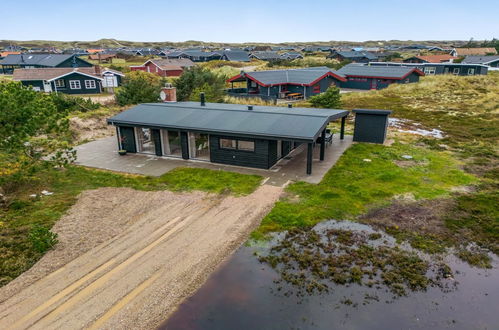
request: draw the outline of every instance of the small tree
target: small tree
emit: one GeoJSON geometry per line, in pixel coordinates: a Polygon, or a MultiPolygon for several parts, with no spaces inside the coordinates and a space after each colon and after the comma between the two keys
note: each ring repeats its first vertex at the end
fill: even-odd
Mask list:
{"type": "Polygon", "coordinates": [[[210,102],[219,102],[223,99],[225,83],[225,77],[214,73],[207,69],[199,67],[192,67],[184,72],[175,82],[175,85],[177,89],[177,97],[179,101],[198,100],[200,92],[205,92],[206,100],[210,102]]]}
{"type": "Polygon", "coordinates": [[[340,89],[335,86],[333,87],[329,87],[325,92],[315,96],[312,96],[309,100],[311,104],[315,107],[326,108],[337,108],[341,107],[341,98],[340,89]]]}
{"type": "Polygon", "coordinates": [[[141,71],[135,71],[128,74],[124,79],[122,87],[118,91],[116,95],[116,99],[119,105],[126,105],[150,102],[157,102],[159,98],[159,95],[162,83],[162,79],[158,76],[154,74],[141,71]]]}

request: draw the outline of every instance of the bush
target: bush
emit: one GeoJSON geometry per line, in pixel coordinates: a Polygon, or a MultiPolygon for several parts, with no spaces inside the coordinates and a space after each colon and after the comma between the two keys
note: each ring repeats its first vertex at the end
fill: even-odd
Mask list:
{"type": "Polygon", "coordinates": [[[85,112],[98,109],[100,105],[91,101],[90,99],[86,99],[81,97],[73,96],[66,95],[62,93],[51,93],[50,96],[56,107],[58,111],[63,112],[69,111],[70,112],[76,111],[85,112]]]}
{"type": "Polygon", "coordinates": [[[199,67],[192,67],[185,71],[174,83],[177,90],[177,97],[179,101],[198,100],[200,92],[204,92],[206,96],[206,100],[209,102],[222,102],[224,95],[225,81],[225,77],[214,73],[207,69],[199,67]]]}
{"type": "Polygon", "coordinates": [[[335,86],[327,89],[327,91],[316,96],[312,96],[309,100],[311,104],[315,107],[326,108],[337,108],[341,107],[341,96],[339,88],[335,86]]]}
{"type": "Polygon", "coordinates": [[[44,253],[53,247],[58,242],[57,238],[57,234],[52,232],[48,229],[42,226],[38,225],[33,225],[29,233],[29,240],[36,251],[40,253],[44,253]]]}
{"type": "Polygon", "coordinates": [[[158,76],[154,74],[141,71],[135,71],[128,74],[124,79],[122,87],[118,91],[116,95],[116,100],[120,106],[134,104],[152,102],[157,102],[159,98],[159,95],[162,84],[162,79],[158,76]]]}

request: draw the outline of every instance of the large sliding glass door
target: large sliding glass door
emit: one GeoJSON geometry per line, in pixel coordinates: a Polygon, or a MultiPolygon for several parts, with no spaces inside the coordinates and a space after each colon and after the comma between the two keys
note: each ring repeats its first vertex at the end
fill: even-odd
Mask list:
{"type": "Polygon", "coordinates": [[[160,130],[162,135],[163,155],[167,156],[180,157],[182,156],[180,133],[179,131],[169,130],[164,130],[160,130]]]}
{"type": "Polygon", "coordinates": [[[151,130],[149,128],[137,127],[136,126],[135,130],[137,142],[137,152],[141,153],[154,154],[155,154],[155,147],[152,138],[151,130]]]}
{"type": "Polygon", "coordinates": [[[188,134],[189,152],[189,157],[195,159],[206,160],[210,161],[209,142],[209,135],[205,134],[189,132],[188,134]]]}

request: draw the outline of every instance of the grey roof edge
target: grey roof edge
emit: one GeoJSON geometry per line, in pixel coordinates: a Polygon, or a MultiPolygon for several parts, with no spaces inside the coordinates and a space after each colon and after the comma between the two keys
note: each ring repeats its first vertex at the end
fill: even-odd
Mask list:
{"type": "Polygon", "coordinates": [[[355,113],[365,114],[376,115],[389,115],[394,111],[390,110],[374,109],[353,109],[352,112],[355,113]]]}

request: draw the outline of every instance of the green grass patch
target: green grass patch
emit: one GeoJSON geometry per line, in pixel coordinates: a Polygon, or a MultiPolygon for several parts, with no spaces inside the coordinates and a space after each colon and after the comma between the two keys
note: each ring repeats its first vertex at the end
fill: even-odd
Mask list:
{"type": "Polygon", "coordinates": [[[252,234],[255,239],[263,238],[267,232],[285,230],[298,227],[307,227],[327,219],[352,219],[356,216],[366,212],[370,207],[382,205],[389,202],[394,196],[409,193],[413,194],[416,199],[429,199],[448,194],[451,187],[471,184],[477,181],[474,177],[463,172],[459,167],[459,163],[447,153],[409,145],[396,143],[391,146],[368,144],[355,144],[345,152],[336,165],[329,171],[321,182],[317,185],[301,182],[294,183],[287,188],[289,195],[298,197],[279,201],[269,215],[263,219],[261,226],[252,234]],[[400,166],[397,162],[403,160],[402,155],[409,155],[413,157],[412,166],[400,166]]]}
{"type": "Polygon", "coordinates": [[[70,166],[64,170],[58,170],[48,167],[41,168],[28,179],[16,185],[14,191],[8,192],[11,199],[9,207],[0,210],[0,253],[2,257],[0,261],[0,285],[4,285],[32,266],[46,251],[39,246],[50,246],[51,236],[42,229],[50,229],[59,218],[76,202],[78,194],[83,191],[103,187],[128,187],[139,190],[161,190],[184,191],[199,190],[217,194],[222,193],[238,195],[248,194],[255,190],[262,180],[260,176],[204,169],[179,168],[169,172],[160,177],[151,177],[132,175],[126,175],[74,166],[70,166]],[[39,194],[43,189],[55,193],[52,195],[33,198],[29,194],[39,194]]]}

